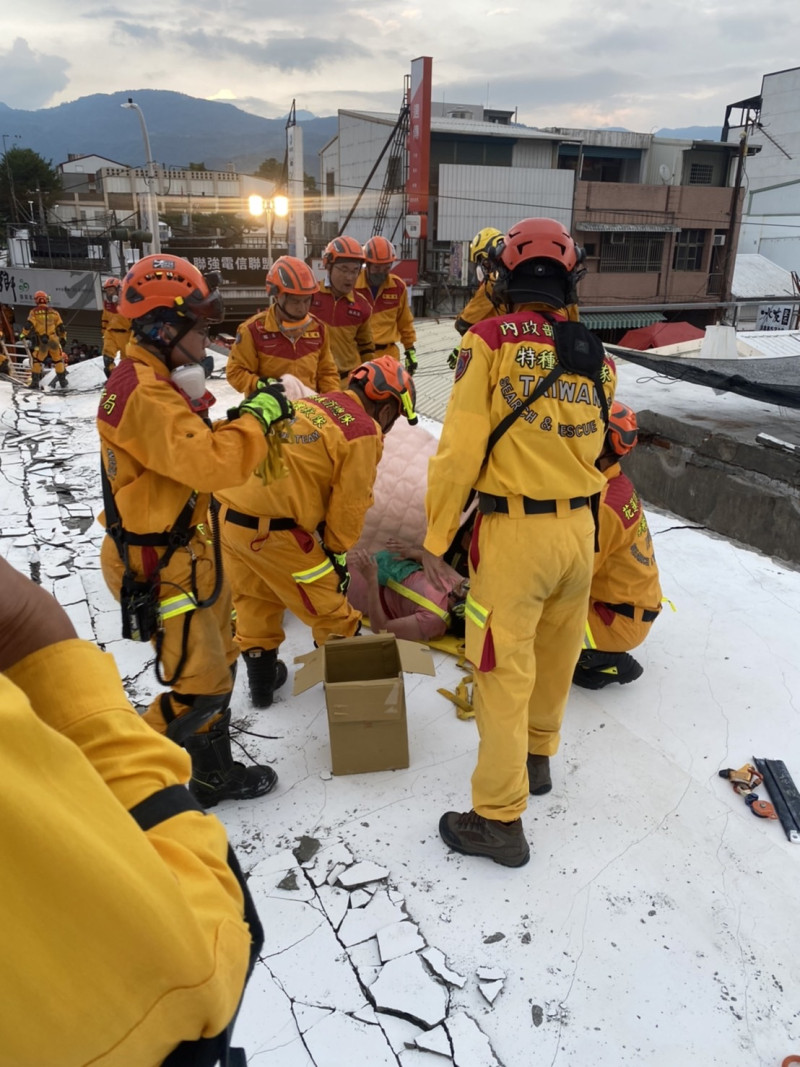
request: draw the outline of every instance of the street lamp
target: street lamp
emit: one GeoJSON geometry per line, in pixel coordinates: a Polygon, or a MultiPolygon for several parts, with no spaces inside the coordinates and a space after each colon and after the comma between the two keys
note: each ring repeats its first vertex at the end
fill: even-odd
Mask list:
{"type": "Polygon", "coordinates": [[[251,215],[256,218],[266,215],[267,242],[268,262],[270,268],[272,264],[272,221],[273,215],[280,218],[287,217],[289,210],[289,202],[287,196],[279,195],[267,199],[257,194],[251,194],[248,199],[248,208],[251,215]]]}
{"type": "Polygon", "coordinates": [[[146,165],[148,177],[147,181],[148,189],[148,214],[151,232],[151,249],[153,254],[157,254],[161,251],[159,226],[157,197],[154,191],[156,178],[155,167],[152,155],[148,133],[143,113],[140,107],[129,97],[127,101],[120,106],[127,109],[133,109],[138,113],[146,152],[146,165]]]}

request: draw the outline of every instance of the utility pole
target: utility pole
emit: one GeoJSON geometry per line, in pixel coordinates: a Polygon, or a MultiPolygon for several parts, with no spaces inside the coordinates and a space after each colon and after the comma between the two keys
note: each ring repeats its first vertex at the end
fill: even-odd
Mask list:
{"type": "Polygon", "coordinates": [[[17,205],[13,182],[13,175],[11,169],[6,142],[8,138],[18,138],[18,135],[12,135],[5,133],[2,136],[4,159],[5,161],[9,187],[9,204],[11,215],[10,221],[14,224],[18,222],[17,213],[17,205]]]}
{"type": "Polygon", "coordinates": [[[750,119],[748,114],[744,129],[740,137],[736,171],[732,195],[730,213],[730,221],[721,290],[721,299],[724,304],[731,300],[731,292],[736,253],[735,242],[735,231],[738,218],[740,195],[744,172],[744,162],[748,153],[748,138],[750,126],[750,119]]]}
{"type": "Polygon", "coordinates": [[[161,252],[157,195],[155,188],[156,176],[148,132],[142,110],[132,99],[128,98],[127,102],[119,106],[128,109],[134,109],[139,116],[146,154],[146,160],[148,195],[148,214],[151,231],[151,248],[153,255],[161,252]]]}

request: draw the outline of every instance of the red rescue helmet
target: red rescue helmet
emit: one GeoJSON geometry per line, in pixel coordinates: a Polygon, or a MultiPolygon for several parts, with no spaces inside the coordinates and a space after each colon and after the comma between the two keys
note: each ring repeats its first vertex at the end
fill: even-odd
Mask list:
{"type": "Polygon", "coordinates": [[[410,425],[415,425],[418,421],[418,417],[414,409],[416,392],[413,378],[396,358],[390,355],[384,355],[361,365],[352,372],[348,384],[356,384],[360,386],[367,397],[378,404],[393,398],[398,402],[401,412],[407,419],[410,425]]]}
{"type": "Polygon", "coordinates": [[[494,258],[508,270],[513,271],[522,264],[534,259],[545,259],[552,260],[562,266],[567,273],[571,272],[585,257],[583,250],[578,248],[570,234],[562,224],[551,218],[529,218],[520,221],[511,228],[497,245],[494,258]]]}
{"type": "Polygon", "coordinates": [[[360,243],[350,236],[342,235],[331,240],[324,250],[322,260],[324,268],[329,269],[338,261],[364,263],[364,251],[360,243]]]}
{"type": "Polygon", "coordinates": [[[615,401],[611,408],[607,433],[607,441],[612,450],[620,457],[628,453],[635,447],[638,437],[638,425],[635,412],[629,407],[621,402],[615,401]]]}
{"type": "Polygon", "coordinates": [[[571,236],[562,224],[551,218],[528,218],[514,225],[489,254],[489,262],[494,273],[493,300],[508,307],[525,303],[540,303],[557,309],[576,302],[576,284],[586,271],[578,269],[585,257],[584,250],[578,247],[571,236]]]}
{"type": "Polygon", "coordinates": [[[367,263],[379,266],[391,266],[397,259],[394,247],[388,239],[382,236],[373,236],[364,244],[364,258],[367,263]]]}
{"type": "Polygon", "coordinates": [[[123,279],[119,311],[133,322],[135,329],[138,324],[170,323],[175,324],[203,321],[213,323],[223,321],[224,305],[218,289],[220,277],[215,273],[204,276],[190,261],[164,253],[145,257],[136,262],[123,279]]]}
{"type": "Polygon", "coordinates": [[[318,284],[310,267],[301,259],[289,255],[279,257],[272,266],[266,276],[266,287],[269,295],[276,296],[280,293],[299,297],[312,296],[318,292],[318,284]]]}
{"type": "Polygon", "coordinates": [[[39,290],[34,293],[34,300],[36,304],[47,304],[49,301],[49,297],[47,293],[43,291],[39,290]]]}

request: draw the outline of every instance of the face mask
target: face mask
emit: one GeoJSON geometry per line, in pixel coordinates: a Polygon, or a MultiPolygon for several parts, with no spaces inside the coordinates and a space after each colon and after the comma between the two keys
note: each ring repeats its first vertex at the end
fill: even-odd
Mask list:
{"type": "Polygon", "coordinates": [[[485,281],[485,274],[484,269],[480,264],[475,267],[476,278],[480,284],[485,281]]]}
{"type": "Polygon", "coordinates": [[[171,381],[192,400],[197,400],[203,397],[206,391],[206,372],[202,363],[192,363],[178,367],[171,372],[171,381]]]}
{"type": "Polygon", "coordinates": [[[294,340],[300,337],[306,330],[313,320],[311,314],[307,314],[300,320],[295,321],[287,320],[279,322],[279,329],[289,340],[294,340]]]}

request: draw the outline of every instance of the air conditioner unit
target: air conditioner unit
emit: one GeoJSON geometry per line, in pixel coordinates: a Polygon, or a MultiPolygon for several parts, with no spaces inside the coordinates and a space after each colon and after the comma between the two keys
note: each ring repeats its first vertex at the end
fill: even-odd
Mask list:
{"type": "Polygon", "coordinates": [[[715,234],[713,237],[713,246],[724,246],[726,242],[726,234],[715,234]]]}

